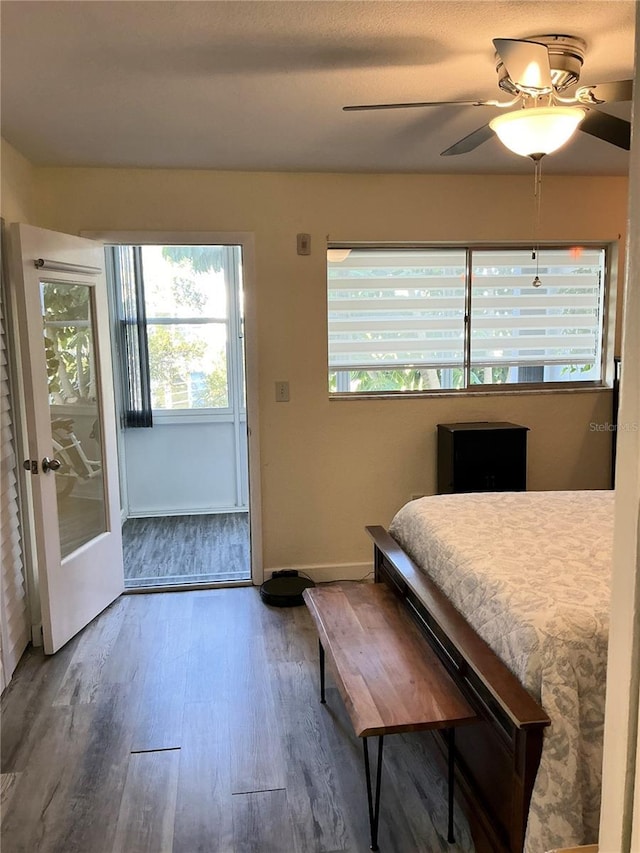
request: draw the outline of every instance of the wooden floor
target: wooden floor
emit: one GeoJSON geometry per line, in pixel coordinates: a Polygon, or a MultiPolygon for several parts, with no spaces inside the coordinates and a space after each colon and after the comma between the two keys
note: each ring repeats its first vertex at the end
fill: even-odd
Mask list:
{"type": "MultiPolygon", "coordinates": [[[[2,701],[2,853],[322,853],[368,851],[368,823],[360,741],[353,736],[342,702],[329,677],[326,706],[319,705],[316,637],[306,608],[269,608],[262,603],[255,587],[123,596],[55,656],[45,659],[38,651],[28,651],[2,701]]],[[[456,809],[456,846],[445,841],[447,812],[445,782],[430,757],[430,734],[392,735],[385,742],[379,850],[388,853],[473,851],[466,824],[456,809]]]]}
{"type": "Polygon", "coordinates": [[[211,583],[249,580],[251,575],[248,512],[127,519],[122,529],[125,588],[144,588],[191,583],[211,583]]]}

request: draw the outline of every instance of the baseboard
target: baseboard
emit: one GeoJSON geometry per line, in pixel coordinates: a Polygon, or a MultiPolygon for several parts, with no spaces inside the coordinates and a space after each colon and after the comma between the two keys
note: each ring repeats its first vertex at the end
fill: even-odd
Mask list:
{"type": "Polygon", "coordinates": [[[371,580],[373,575],[373,565],[369,562],[358,563],[317,565],[301,565],[276,567],[264,570],[264,580],[270,578],[275,571],[280,571],[284,569],[296,569],[302,574],[307,575],[317,583],[341,581],[341,580],[350,581],[371,580]]]}
{"type": "Polygon", "coordinates": [[[42,622],[31,625],[31,642],[34,647],[41,647],[43,644],[43,635],[42,622]]]}
{"type": "Polygon", "coordinates": [[[242,507],[234,506],[232,507],[215,507],[204,509],[165,508],[160,510],[140,510],[134,511],[130,510],[127,517],[132,518],[176,517],[177,516],[208,515],[221,514],[242,513],[247,514],[249,510],[248,506],[242,507]]]}

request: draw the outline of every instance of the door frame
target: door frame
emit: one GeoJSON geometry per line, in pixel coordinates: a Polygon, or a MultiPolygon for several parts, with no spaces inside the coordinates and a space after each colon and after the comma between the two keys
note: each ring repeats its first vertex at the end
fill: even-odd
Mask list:
{"type": "Polygon", "coordinates": [[[242,246],[243,268],[244,323],[245,374],[249,499],[251,578],[252,585],[260,585],[264,578],[262,552],[261,477],[259,435],[259,398],[257,330],[257,292],[255,268],[255,237],[253,232],[237,231],[94,231],[82,230],[80,236],[101,241],[105,244],[134,245],[236,245],[242,246]]]}
{"type": "MultiPolygon", "coordinates": [[[[4,332],[4,351],[6,359],[10,427],[9,432],[14,459],[15,497],[20,539],[19,557],[25,594],[24,625],[24,648],[20,649],[18,660],[30,640],[35,645],[41,645],[39,598],[33,602],[33,578],[31,574],[31,522],[27,509],[29,505],[25,503],[21,462],[24,439],[22,428],[24,421],[20,379],[21,362],[18,354],[17,317],[14,313],[15,300],[11,285],[11,265],[10,260],[11,244],[8,224],[0,216],[0,303],[2,318],[0,336],[4,332]]],[[[12,661],[7,659],[8,653],[4,639],[0,636],[0,691],[4,690],[11,680],[15,667],[12,661]]],[[[5,601],[0,593],[0,619],[6,622],[5,601]]],[[[7,627],[3,626],[1,634],[7,627]]]]}
{"type": "Polygon", "coordinates": [[[25,396],[21,382],[24,372],[16,297],[15,265],[22,261],[10,236],[10,226],[15,223],[3,221],[6,242],[5,246],[7,271],[4,290],[5,326],[9,374],[14,390],[11,401],[11,415],[14,428],[18,502],[24,579],[27,593],[29,628],[29,638],[34,648],[43,646],[41,606],[37,574],[35,528],[31,475],[26,475],[21,462],[29,456],[25,396]]]}

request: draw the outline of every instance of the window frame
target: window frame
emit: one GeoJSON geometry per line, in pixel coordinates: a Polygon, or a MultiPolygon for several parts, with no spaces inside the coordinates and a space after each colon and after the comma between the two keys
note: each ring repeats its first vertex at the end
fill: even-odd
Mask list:
{"type": "Polygon", "coordinates": [[[152,408],[154,420],[164,420],[169,419],[175,422],[177,417],[185,418],[189,420],[197,419],[198,414],[210,420],[212,415],[229,415],[233,408],[232,397],[233,391],[231,384],[229,367],[230,355],[230,318],[195,317],[147,317],[146,322],[147,333],[154,326],[198,325],[205,326],[224,326],[226,334],[225,354],[226,372],[227,398],[228,402],[227,406],[209,407],[161,408],[152,408]]]}
{"type": "MultiPolygon", "coordinates": [[[[601,295],[602,302],[600,340],[600,379],[580,381],[470,384],[472,365],[471,361],[472,261],[474,251],[532,251],[532,244],[520,241],[514,242],[381,242],[355,241],[327,242],[327,249],[369,249],[418,251],[423,250],[465,250],[465,287],[463,357],[464,386],[460,388],[437,388],[425,390],[328,391],[329,400],[388,399],[427,397],[481,395],[518,395],[534,393],[574,393],[582,391],[601,391],[612,387],[613,353],[613,340],[616,320],[609,313],[615,310],[615,294],[617,284],[614,280],[616,265],[614,261],[616,248],[612,241],[574,240],[540,242],[536,247],[536,251],[571,248],[577,246],[604,252],[604,279],[601,295]]],[[[329,363],[329,339],[327,326],[326,344],[327,381],[332,372],[329,363]]],[[[329,267],[326,261],[326,317],[328,322],[329,267]]]]}
{"type": "Polygon", "coordinates": [[[193,325],[222,325],[226,327],[226,361],[228,406],[222,407],[205,407],[174,409],[152,408],[153,422],[160,424],[183,424],[197,422],[221,423],[234,421],[234,412],[237,408],[237,415],[243,424],[247,420],[246,402],[243,398],[242,390],[237,385],[238,375],[242,372],[236,362],[245,360],[244,343],[244,320],[241,303],[243,288],[243,283],[233,258],[234,250],[239,249],[239,264],[244,268],[244,244],[240,242],[185,242],[181,240],[167,241],[137,241],[131,245],[141,248],[148,246],[219,246],[225,249],[225,287],[228,310],[226,317],[161,317],[145,316],[145,326],[147,330],[152,326],[193,325]],[[240,398],[235,400],[236,393],[240,398]]]}

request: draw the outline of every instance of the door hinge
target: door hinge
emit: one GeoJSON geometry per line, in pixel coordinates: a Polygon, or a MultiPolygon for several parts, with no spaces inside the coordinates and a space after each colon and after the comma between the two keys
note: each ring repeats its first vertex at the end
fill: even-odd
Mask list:
{"type": "Polygon", "coordinates": [[[23,461],[23,467],[26,471],[30,471],[32,474],[36,475],[38,472],[38,460],[30,460],[28,459],[23,461]]]}

